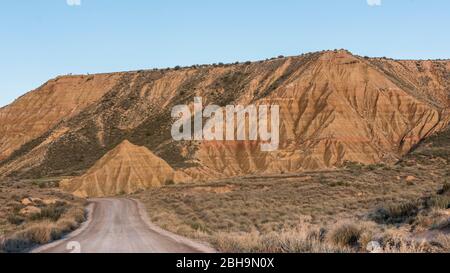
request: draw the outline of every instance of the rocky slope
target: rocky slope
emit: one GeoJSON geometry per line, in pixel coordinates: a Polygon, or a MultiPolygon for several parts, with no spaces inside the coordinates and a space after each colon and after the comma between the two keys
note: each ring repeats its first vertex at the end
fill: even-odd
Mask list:
{"type": "Polygon", "coordinates": [[[40,136],[60,122],[74,116],[99,99],[114,85],[119,78],[121,74],[100,75],[73,77],[60,77],[49,81],[39,88],[21,97],[10,105],[0,109],[0,161],[5,159],[24,144],[40,136]]]}
{"type": "MultiPolygon", "coordinates": [[[[386,59],[372,59],[355,56],[346,51],[328,51],[253,63],[213,66],[201,66],[179,69],[143,71],[104,75],[108,78],[99,89],[104,94],[88,98],[90,87],[80,87],[84,103],[74,110],[51,118],[31,112],[32,119],[15,120],[4,118],[6,111],[23,117],[31,114],[24,99],[44,92],[40,88],[14,103],[23,107],[1,109],[1,153],[7,156],[0,163],[0,175],[6,176],[34,177],[83,174],[108,152],[126,139],[137,145],[145,147],[164,160],[174,169],[186,171],[195,181],[250,174],[270,174],[334,168],[341,166],[347,161],[369,164],[380,162],[395,162],[421,141],[446,127],[450,121],[450,61],[398,61],[386,59]],[[223,106],[230,104],[280,104],[280,150],[268,153],[262,152],[257,142],[174,142],[170,136],[172,107],[179,104],[192,104],[195,96],[204,97],[204,104],[216,104],[223,106]],[[46,121],[46,125],[32,134],[28,133],[36,120],[46,121]],[[27,135],[14,145],[15,134],[27,135]],[[14,123],[14,134],[8,132],[14,123]]],[[[66,86],[54,94],[72,93],[72,87],[66,86]]],[[[59,105],[58,94],[53,104],[59,105]]],[[[40,104],[47,99],[37,98],[40,104]]],[[[75,78],[82,83],[81,76],[75,78]]]]}

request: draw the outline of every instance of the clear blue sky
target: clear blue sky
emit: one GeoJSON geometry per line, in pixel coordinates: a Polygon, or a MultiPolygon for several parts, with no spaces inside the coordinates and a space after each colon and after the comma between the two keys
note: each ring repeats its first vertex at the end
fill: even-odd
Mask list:
{"type": "Polygon", "coordinates": [[[143,69],[147,68],[204,63],[256,60],[279,55],[297,55],[304,52],[338,48],[345,48],[357,54],[373,56],[386,56],[396,58],[450,58],[450,0],[381,0],[381,5],[369,5],[368,1],[377,4],[380,0],[169,0],[81,0],[81,5],[68,5],[67,1],[74,3],[80,0],[3,0],[0,7],[0,106],[7,104],[20,95],[39,86],[47,80],[58,75],[70,73],[78,74],[143,69]]]}

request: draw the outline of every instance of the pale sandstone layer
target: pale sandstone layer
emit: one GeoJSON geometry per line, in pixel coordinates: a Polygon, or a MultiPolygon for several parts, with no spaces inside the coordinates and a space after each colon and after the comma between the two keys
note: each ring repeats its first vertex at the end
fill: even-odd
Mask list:
{"type": "MultiPolygon", "coordinates": [[[[118,77],[114,84],[108,85],[109,91],[88,107],[49,130],[40,138],[27,143],[18,151],[13,145],[1,149],[17,150],[15,154],[0,163],[0,175],[31,177],[83,174],[107,153],[127,138],[136,145],[145,147],[164,160],[174,169],[184,171],[195,181],[254,174],[273,174],[339,168],[347,161],[369,164],[395,162],[425,138],[444,129],[450,123],[450,61],[399,61],[387,59],[357,57],[345,51],[328,51],[247,64],[186,68],[178,70],[141,71],[118,74],[110,74],[118,77]],[[205,105],[212,104],[220,105],[279,104],[281,117],[280,136],[280,150],[270,153],[261,152],[259,142],[173,142],[170,133],[172,122],[170,112],[173,106],[180,104],[192,104],[195,96],[203,96],[205,105]]],[[[11,142],[13,137],[9,135],[3,143],[11,142]]],[[[18,128],[22,128],[22,122],[17,120],[18,128]]],[[[27,130],[20,129],[22,134],[27,134],[27,130]]]]}

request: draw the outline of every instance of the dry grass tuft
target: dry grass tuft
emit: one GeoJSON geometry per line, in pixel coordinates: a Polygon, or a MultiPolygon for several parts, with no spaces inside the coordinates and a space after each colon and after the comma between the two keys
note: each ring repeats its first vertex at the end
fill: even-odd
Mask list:
{"type": "Polygon", "coordinates": [[[353,224],[349,223],[343,223],[337,225],[333,227],[329,235],[328,240],[333,244],[340,247],[355,247],[357,246],[360,239],[362,233],[361,229],[357,226],[353,224]]]}
{"type": "Polygon", "coordinates": [[[246,233],[219,233],[212,237],[211,242],[216,248],[228,253],[290,253],[330,253],[353,252],[350,248],[337,247],[327,243],[320,236],[316,236],[321,232],[314,232],[302,229],[295,229],[279,232],[273,232],[266,234],[262,234],[258,232],[246,233]]]}
{"type": "Polygon", "coordinates": [[[5,239],[3,243],[0,247],[4,252],[21,252],[36,245],[46,244],[59,239],[65,234],[74,230],[79,227],[81,223],[85,220],[85,213],[83,209],[79,208],[75,208],[70,210],[68,214],[65,215],[57,221],[45,220],[33,224],[5,239]]]}
{"type": "Polygon", "coordinates": [[[442,234],[438,236],[437,237],[433,242],[435,244],[436,244],[447,253],[450,252],[450,235],[442,235],[442,234]]]}
{"type": "Polygon", "coordinates": [[[201,184],[178,185],[145,191],[136,195],[146,206],[152,221],[163,228],[185,236],[211,242],[219,251],[230,252],[366,252],[370,242],[377,241],[389,252],[425,252],[436,251],[431,247],[419,244],[407,236],[415,232],[425,232],[433,226],[442,228],[446,226],[448,217],[443,211],[425,205],[444,185],[441,180],[429,180],[427,174],[411,173],[415,168],[395,166],[388,168],[378,165],[370,170],[363,166],[361,168],[349,171],[322,172],[270,177],[240,178],[201,184]],[[396,230],[401,228],[402,239],[381,240],[384,230],[396,230]],[[399,177],[406,177],[406,174],[417,177],[417,182],[407,186],[399,177]],[[233,188],[238,189],[233,191],[218,192],[210,190],[197,190],[200,189],[233,188]],[[429,214],[432,210],[441,212],[438,218],[429,214]]]}
{"type": "Polygon", "coordinates": [[[385,233],[381,239],[383,247],[383,252],[386,253],[428,253],[437,252],[437,249],[430,244],[430,243],[425,240],[416,240],[408,236],[401,232],[394,230],[390,230],[385,233]]]}
{"type": "Polygon", "coordinates": [[[49,188],[43,189],[28,182],[11,182],[11,184],[7,183],[0,183],[0,215],[5,215],[4,219],[0,219],[0,252],[22,252],[38,245],[47,243],[60,238],[65,234],[74,230],[85,220],[85,211],[84,209],[85,201],[49,188]],[[25,215],[21,214],[21,210],[27,206],[20,201],[30,197],[34,197],[33,205],[40,209],[40,213],[36,213],[31,215],[25,215]],[[43,200],[52,200],[57,199],[55,203],[47,203],[43,200]]]}
{"type": "Polygon", "coordinates": [[[35,245],[40,244],[45,244],[50,242],[55,239],[57,239],[61,236],[61,232],[52,222],[48,221],[44,221],[36,224],[34,224],[23,230],[6,239],[3,246],[3,250],[6,252],[20,252],[35,245]]]}

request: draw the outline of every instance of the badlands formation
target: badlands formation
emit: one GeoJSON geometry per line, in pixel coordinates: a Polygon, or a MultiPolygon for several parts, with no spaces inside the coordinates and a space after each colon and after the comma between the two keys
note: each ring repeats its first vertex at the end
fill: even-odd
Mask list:
{"type": "Polygon", "coordinates": [[[364,58],[342,50],[312,53],[294,57],[280,58],[259,62],[228,65],[200,66],[179,69],[139,71],[88,76],[65,76],[52,80],[0,110],[0,177],[33,178],[67,176],[76,177],[61,183],[63,188],[83,196],[101,196],[132,192],[139,189],[177,181],[173,178],[177,173],[184,181],[203,181],[238,176],[275,174],[339,168],[347,162],[358,162],[364,164],[395,163],[424,139],[445,129],[450,124],[450,61],[400,61],[382,58],[364,58]],[[194,97],[202,97],[204,105],[280,105],[280,142],[278,151],[262,152],[258,141],[173,141],[171,134],[172,119],[171,110],[175,105],[192,104],[194,97]]]}
{"type": "Polygon", "coordinates": [[[167,184],[188,181],[189,177],[173,170],[165,161],[156,156],[146,148],[134,145],[126,140],[104,156],[91,168],[82,176],[69,180],[64,180],[60,182],[60,187],[65,190],[71,192],[75,195],[81,197],[99,197],[112,196],[122,194],[127,194],[153,187],[159,187],[167,184]]]}

